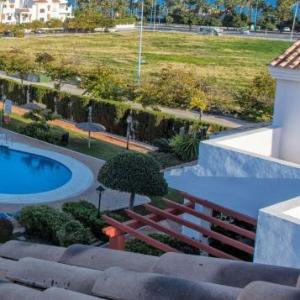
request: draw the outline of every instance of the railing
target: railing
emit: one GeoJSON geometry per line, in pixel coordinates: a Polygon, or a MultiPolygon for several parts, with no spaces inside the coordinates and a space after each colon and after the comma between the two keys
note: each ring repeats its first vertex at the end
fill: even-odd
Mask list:
{"type": "Polygon", "coordinates": [[[168,207],[167,209],[161,209],[150,204],[143,205],[149,213],[148,215],[142,215],[130,210],[125,210],[131,220],[124,223],[119,222],[107,216],[103,216],[104,220],[110,225],[102,231],[110,238],[109,244],[111,248],[115,249],[124,250],[125,244],[125,236],[128,234],[164,252],[177,252],[179,251],[148,236],[139,230],[141,227],[148,226],[158,231],[173,237],[212,256],[231,259],[239,259],[237,256],[227,252],[223,249],[212,246],[208,241],[213,240],[237,250],[248,255],[253,255],[254,251],[254,247],[248,244],[245,238],[252,243],[255,239],[255,232],[241,227],[241,226],[227,222],[215,217],[211,214],[207,214],[201,211],[195,210],[195,204],[201,204],[202,206],[223,214],[227,216],[243,222],[250,227],[255,228],[256,220],[250,217],[220,206],[208,201],[183,193],[187,203],[181,204],[165,199],[164,201],[168,207]],[[199,233],[204,237],[203,240],[196,240],[190,237],[161,224],[162,220],[169,220],[199,233]],[[202,221],[215,225],[242,238],[241,240],[236,239],[222,233],[216,231],[209,227],[196,224],[182,216],[186,214],[191,215],[198,218],[202,221]]]}

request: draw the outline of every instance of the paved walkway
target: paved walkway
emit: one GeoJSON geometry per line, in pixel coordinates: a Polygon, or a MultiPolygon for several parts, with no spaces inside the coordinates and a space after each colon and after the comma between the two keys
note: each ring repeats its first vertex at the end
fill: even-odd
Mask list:
{"type": "MultiPolygon", "coordinates": [[[[98,206],[98,193],[96,189],[99,185],[97,178],[98,172],[103,165],[104,161],[87,155],[58,146],[41,141],[22,135],[2,129],[10,135],[11,145],[15,142],[26,144],[30,146],[60,153],[73,158],[81,162],[91,169],[94,176],[94,181],[88,189],[75,197],[65,199],[61,201],[46,203],[48,205],[53,207],[60,208],[64,202],[71,201],[78,201],[82,199],[87,200],[98,206]]],[[[128,207],[129,201],[129,195],[126,193],[122,193],[108,189],[103,193],[101,205],[101,210],[114,210],[128,207]]],[[[18,204],[6,204],[0,202],[0,211],[5,212],[16,212],[26,205],[18,204]]],[[[136,205],[140,205],[149,202],[149,198],[141,196],[137,196],[136,201],[136,205]]]]}
{"type": "MultiPolygon", "coordinates": [[[[234,128],[238,128],[242,126],[248,126],[254,123],[238,119],[225,116],[209,114],[205,114],[201,117],[203,121],[214,123],[222,126],[234,128]]],[[[180,118],[186,118],[195,120],[199,119],[199,114],[188,110],[183,110],[158,106],[159,109],[163,112],[168,113],[180,118]]],[[[70,94],[80,96],[86,91],[74,85],[68,84],[63,84],[62,91],[70,94]]],[[[24,81],[24,84],[29,84],[27,85],[33,84],[46,87],[53,88],[53,83],[35,83],[27,81],[24,81]]],[[[20,82],[20,80],[6,75],[2,73],[0,77],[13,80],[20,82]]],[[[132,106],[138,108],[142,108],[142,105],[138,103],[133,103],[132,106]]]]}

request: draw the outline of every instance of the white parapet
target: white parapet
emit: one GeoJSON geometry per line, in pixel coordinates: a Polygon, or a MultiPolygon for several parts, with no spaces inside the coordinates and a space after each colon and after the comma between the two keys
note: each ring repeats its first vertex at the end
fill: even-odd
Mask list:
{"type": "Polygon", "coordinates": [[[254,262],[289,267],[300,268],[300,198],[298,197],[291,200],[280,203],[260,210],[259,215],[255,251],[254,262]]]}

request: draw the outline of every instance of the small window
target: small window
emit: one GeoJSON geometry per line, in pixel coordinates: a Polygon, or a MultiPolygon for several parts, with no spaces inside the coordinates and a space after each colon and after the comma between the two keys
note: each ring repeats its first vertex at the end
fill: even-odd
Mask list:
{"type": "Polygon", "coordinates": [[[40,13],[45,13],[45,9],[40,9],[40,13]]]}

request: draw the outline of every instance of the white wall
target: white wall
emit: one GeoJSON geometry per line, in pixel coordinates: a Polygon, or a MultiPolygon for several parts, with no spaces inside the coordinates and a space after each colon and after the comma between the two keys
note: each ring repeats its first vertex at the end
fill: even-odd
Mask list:
{"type": "Polygon", "coordinates": [[[300,199],[298,198],[267,208],[263,209],[259,212],[258,226],[255,249],[254,262],[288,267],[300,268],[300,218],[294,218],[286,214],[290,206],[300,205],[300,199]]]}
{"type": "Polygon", "coordinates": [[[279,151],[279,156],[281,159],[297,163],[300,163],[300,70],[292,70],[272,67],[270,69],[273,76],[277,81],[273,126],[282,128],[279,151]]]}
{"type": "Polygon", "coordinates": [[[279,154],[279,142],[281,130],[280,128],[262,128],[262,129],[246,132],[242,134],[239,134],[216,141],[217,144],[223,145],[244,151],[264,156],[273,157],[277,158],[279,154]]]}
{"type": "Polygon", "coordinates": [[[201,143],[199,161],[196,166],[172,170],[165,172],[165,177],[170,187],[183,191],[237,211],[238,212],[257,218],[259,209],[275,204],[300,195],[300,167],[296,165],[286,163],[275,159],[265,157],[260,157],[244,153],[216,144],[212,141],[201,143]]]}

